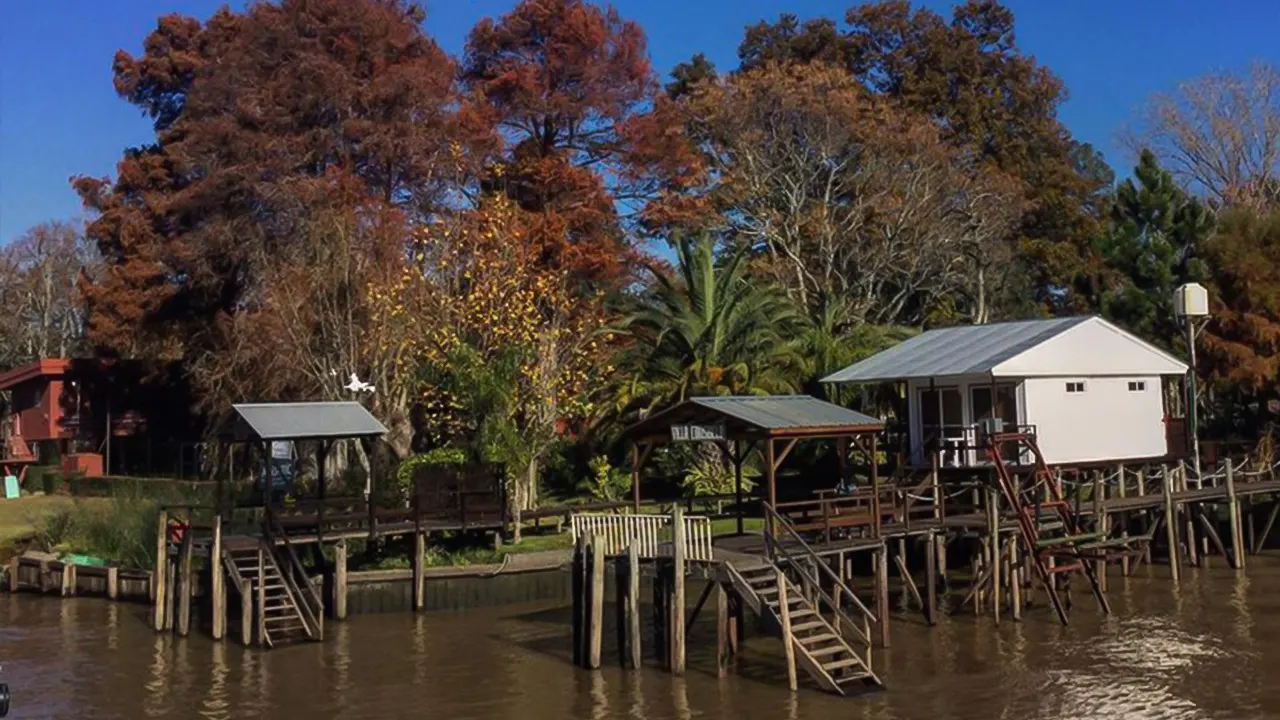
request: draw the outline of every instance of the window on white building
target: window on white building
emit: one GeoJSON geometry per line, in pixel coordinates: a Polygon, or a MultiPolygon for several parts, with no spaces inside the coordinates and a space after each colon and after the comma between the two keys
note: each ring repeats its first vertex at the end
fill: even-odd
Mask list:
{"type": "Polygon", "coordinates": [[[1081,393],[1085,392],[1085,383],[1081,381],[1066,382],[1066,392],[1071,393],[1081,393]]]}
{"type": "Polygon", "coordinates": [[[1146,384],[1145,381],[1129,381],[1128,384],[1128,390],[1131,392],[1145,392],[1146,388],[1146,384]]]}

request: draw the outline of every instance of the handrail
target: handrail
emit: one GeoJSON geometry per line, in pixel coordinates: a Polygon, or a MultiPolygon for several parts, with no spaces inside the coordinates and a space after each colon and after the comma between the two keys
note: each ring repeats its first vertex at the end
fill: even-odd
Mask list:
{"type": "MultiPolygon", "coordinates": [[[[815,565],[822,568],[824,572],[842,594],[847,595],[860,612],[871,622],[878,622],[875,614],[862,603],[857,597],[821,559],[794,529],[790,522],[783,517],[767,502],[761,502],[762,507],[766,509],[767,519],[765,532],[766,548],[773,560],[776,548],[780,548],[789,563],[803,574],[807,574],[769,529],[771,527],[781,527],[797,541],[815,565]]],[[[844,613],[832,603],[836,612],[844,613]]],[[[821,592],[821,585],[815,584],[816,589],[821,592]]]]}
{"type": "MultiPolygon", "coordinates": [[[[863,628],[859,629],[850,616],[836,603],[834,598],[823,589],[818,579],[813,576],[803,565],[798,562],[784,548],[783,553],[787,562],[813,590],[831,609],[838,616],[837,620],[843,620],[845,625],[855,632],[859,640],[868,646],[872,645],[869,622],[874,621],[874,616],[863,617],[863,628]]],[[[849,590],[846,586],[837,581],[834,585],[849,590]]],[[[866,612],[866,608],[854,597],[855,602],[866,612]]],[[[826,567],[824,563],[818,563],[821,567],[826,567]]],[[[840,626],[840,622],[836,622],[837,630],[840,626]]]]}
{"type": "Polygon", "coordinates": [[[273,510],[268,505],[266,509],[264,526],[269,542],[268,551],[275,555],[273,547],[278,536],[287,551],[288,568],[282,568],[281,576],[285,582],[290,584],[296,595],[302,599],[300,610],[304,613],[304,618],[318,637],[322,636],[322,626],[319,618],[323,611],[322,601],[308,577],[287,535],[279,525],[273,510]],[[305,592],[300,586],[305,587],[305,592]],[[300,577],[301,583],[297,582],[300,577]]]}

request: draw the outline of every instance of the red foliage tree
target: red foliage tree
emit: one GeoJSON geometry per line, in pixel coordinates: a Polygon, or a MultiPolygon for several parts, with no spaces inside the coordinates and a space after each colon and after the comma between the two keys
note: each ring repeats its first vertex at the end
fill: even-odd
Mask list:
{"type": "Polygon", "coordinates": [[[475,26],[468,40],[462,78],[468,89],[504,140],[503,153],[485,182],[486,189],[505,192],[520,208],[535,215],[548,260],[565,265],[585,280],[610,282],[625,276],[630,254],[623,225],[654,188],[653,164],[644,145],[652,136],[649,128],[637,127],[647,119],[658,88],[647,56],[645,35],[635,23],[622,20],[614,8],[603,8],[578,0],[524,0],[498,21],[487,19],[475,26]]]}

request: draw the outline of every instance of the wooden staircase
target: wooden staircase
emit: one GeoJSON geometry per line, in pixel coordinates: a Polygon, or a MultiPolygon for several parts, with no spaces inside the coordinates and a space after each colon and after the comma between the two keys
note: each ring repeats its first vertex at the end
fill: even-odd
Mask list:
{"type": "Polygon", "coordinates": [[[745,603],[773,629],[785,642],[789,642],[797,665],[801,667],[825,690],[842,695],[854,694],[872,688],[880,688],[884,685],[871,669],[870,642],[865,633],[860,633],[844,613],[836,611],[834,620],[829,620],[821,613],[821,602],[812,601],[803,587],[792,580],[775,564],[763,562],[758,565],[739,569],[728,563],[727,568],[733,584],[745,603]],[[848,635],[854,636],[859,644],[865,645],[861,654],[848,639],[848,635]],[[778,599],[785,593],[786,616],[778,599]]]}
{"type": "Polygon", "coordinates": [[[322,628],[314,606],[305,594],[312,588],[303,591],[288,573],[282,572],[278,549],[264,539],[247,536],[231,536],[224,539],[223,562],[232,584],[240,594],[249,593],[256,608],[256,626],[260,642],[267,647],[290,642],[322,639],[322,628]]]}
{"type": "Polygon", "coordinates": [[[986,444],[1004,497],[1014,513],[1025,550],[1058,617],[1065,626],[1068,622],[1067,612],[1058,591],[1057,575],[1078,574],[1085,576],[1102,612],[1110,614],[1109,605],[1096,575],[1093,561],[1107,559],[1107,551],[1118,544],[1127,544],[1128,540],[1111,540],[1095,529],[1085,529],[1080,517],[1063,495],[1032,434],[1024,432],[998,432],[987,435],[986,444]],[[1008,464],[1003,455],[1020,458],[1025,448],[1034,461],[1025,477],[1026,466],[1008,464]]]}

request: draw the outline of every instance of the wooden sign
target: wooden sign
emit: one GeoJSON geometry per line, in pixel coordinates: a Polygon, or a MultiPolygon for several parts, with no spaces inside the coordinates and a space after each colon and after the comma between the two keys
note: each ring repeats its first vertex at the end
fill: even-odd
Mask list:
{"type": "Polygon", "coordinates": [[[672,442],[721,441],[727,440],[724,423],[709,425],[671,425],[672,442]]]}

